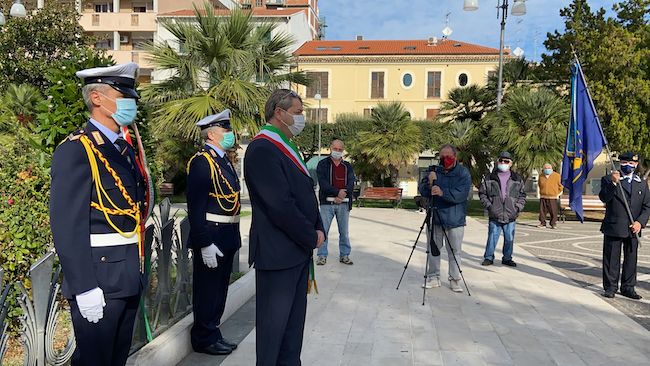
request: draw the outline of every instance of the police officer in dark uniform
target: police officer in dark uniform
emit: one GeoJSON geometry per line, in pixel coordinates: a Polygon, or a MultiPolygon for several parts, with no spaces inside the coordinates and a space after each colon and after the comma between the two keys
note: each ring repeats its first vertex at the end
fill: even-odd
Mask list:
{"type": "Polygon", "coordinates": [[[633,173],[639,162],[639,155],[630,151],[619,156],[620,164],[620,171],[615,171],[610,175],[602,177],[599,197],[606,205],[606,213],[600,229],[604,234],[603,263],[603,273],[604,297],[611,298],[615,296],[619,282],[621,245],[623,246],[623,253],[624,257],[620,290],[621,295],[637,300],[643,298],[635,292],[638,238],[636,234],[640,234],[641,228],[645,226],[650,216],[650,194],[647,182],[633,173]],[[634,221],[631,225],[624,201],[627,201],[634,221]]]}
{"type": "Polygon", "coordinates": [[[50,220],[54,243],[64,274],[62,293],[69,300],[77,347],[72,358],[72,365],[125,365],[132,340],[133,328],[141,290],[146,282],[142,258],[142,224],[144,218],[145,181],[137,165],[133,149],[122,137],[121,127],[129,125],[134,121],[137,112],[136,99],[140,98],[133,88],[139,71],[136,62],[108,67],[101,67],[79,71],[77,75],[85,84],[82,90],[85,102],[91,113],[91,119],[84,129],[77,130],[66,138],[53,153],[51,173],[50,220]]]}
{"type": "Polygon", "coordinates": [[[194,351],[216,355],[230,354],[238,345],[224,339],[219,328],[220,320],[224,311],[234,256],[241,245],[239,226],[240,214],[239,180],[236,172],[226,153],[236,142],[230,123],[231,111],[227,109],[220,113],[205,118],[195,124],[201,128],[201,135],[206,145],[188,162],[187,191],[187,200],[190,224],[190,246],[194,251],[194,280],[193,284],[194,296],[194,322],[191,332],[191,340],[194,351]]]}

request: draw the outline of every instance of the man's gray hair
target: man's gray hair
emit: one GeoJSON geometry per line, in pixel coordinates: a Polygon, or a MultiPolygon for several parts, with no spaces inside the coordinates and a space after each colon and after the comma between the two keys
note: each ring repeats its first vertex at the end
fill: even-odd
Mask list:
{"type": "Polygon", "coordinates": [[[86,85],[82,88],[82,93],[84,101],[86,105],[90,112],[94,111],[94,106],[91,99],[91,92],[96,91],[102,94],[106,95],[112,88],[110,85],[98,83],[95,83],[86,85]]]}
{"type": "Polygon", "coordinates": [[[291,90],[285,89],[275,89],[272,93],[266,103],[265,108],[265,118],[266,122],[270,121],[274,114],[275,109],[279,107],[285,111],[293,105],[293,98],[298,98],[302,104],[302,98],[295,92],[291,90]]]}
{"type": "Polygon", "coordinates": [[[208,132],[212,131],[216,133],[217,131],[215,130],[219,127],[217,126],[213,126],[201,130],[200,133],[201,138],[205,141],[209,140],[208,133],[208,132]]]}
{"type": "Polygon", "coordinates": [[[338,139],[335,139],[330,146],[330,147],[333,146],[334,143],[337,142],[341,143],[341,144],[343,147],[344,149],[345,145],[344,142],[338,139]]]}
{"type": "Polygon", "coordinates": [[[451,148],[453,152],[454,156],[457,156],[457,149],[454,145],[450,144],[444,144],[440,147],[439,151],[440,151],[446,148],[451,148]]]}

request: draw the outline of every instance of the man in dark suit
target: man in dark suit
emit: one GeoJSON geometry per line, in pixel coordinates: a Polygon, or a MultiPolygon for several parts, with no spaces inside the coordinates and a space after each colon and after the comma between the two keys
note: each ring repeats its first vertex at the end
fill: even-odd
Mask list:
{"type": "Polygon", "coordinates": [[[633,173],[639,163],[639,157],[637,153],[627,152],[619,156],[620,164],[620,171],[615,171],[610,175],[602,177],[599,197],[606,205],[606,213],[600,229],[604,234],[603,261],[603,273],[604,297],[613,298],[617,292],[620,270],[620,257],[622,244],[624,257],[620,289],[621,295],[637,300],[643,298],[635,292],[638,237],[642,227],[645,227],[650,216],[650,194],[647,182],[633,173]],[[630,223],[625,203],[627,202],[634,222],[630,223]]]}
{"type": "Polygon", "coordinates": [[[101,67],[79,71],[76,75],[84,81],[83,98],[91,113],[91,119],[85,128],[74,132],[56,149],[52,159],[50,209],[51,228],[55,246],[64,274],[62,293],[69,300],[77,347],[72,358],[72,365],[125,365],[132,340],[132,332],[141,290],[146,282],[142,257],[142,224],[145,219],[145,182],[141,171],[137,165],[133,149],[122,137],[121,128],[133,123],[137,113],[135,83],[139,68],[135,62],[111,67],[101,67]]]}
{"type": "Polygon", "coordinates": [[[256,276],[256,340],[257,366],[281,365],[296,366],[301,364],[300,360],[307,302],[308,277],[313,249],[321,246],[325,238],[322,222],[313,188],[314,182],[296,148],[288,139],[300,133],[305,123],[301,98],[292,90],[280,89],[272,93],[265,106],[265,118],[267,123],[249,144],[244,161],[244,172],[252,204],[252,224],[250,232],[249,264],[255,264],[256,276]]]}
{"type": "Polygon", "coordinates": [[[226,109],[221,113],[204,118],[196,124],[200,129],[206,145],[188,162],[187,189],[187,200],[190,225],[190,246],[194,251],[194,265],[193,278],[194,302],[193,306],[194,322],[191,332],[191,340],[193,348],[196,352],[218,355],[229,354],[237,348],[236,344],[224,339],[218,326],[225,307],[230,275],[235,254],[241,245],[239,226],[240,213],[239,180],[233,165],[228,158],[226,151],[234,146],[235,139],[230,122],[230,110],[226,109]]]}

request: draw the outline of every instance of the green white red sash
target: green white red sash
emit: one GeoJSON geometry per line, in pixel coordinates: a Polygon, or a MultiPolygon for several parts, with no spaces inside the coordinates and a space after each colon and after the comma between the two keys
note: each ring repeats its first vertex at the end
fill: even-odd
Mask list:
{"type": "Polygon", "coordinates": [[[306,166],[297,149],[279,129],[270,125],[265,125],[257,135],[253,139],[253,141],[257,139],[265,139],[271,142],[283,152],[305,175],[310,176],[306,166]]]}

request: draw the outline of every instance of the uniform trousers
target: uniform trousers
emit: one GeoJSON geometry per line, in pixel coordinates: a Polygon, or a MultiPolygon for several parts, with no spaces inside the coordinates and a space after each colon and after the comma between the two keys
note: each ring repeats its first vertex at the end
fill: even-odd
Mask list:
{"type": "Polygon", "coordinates": [[[547,213],[550,213],[550,224],[552,227],[556,227],[558,213],[557,204],[557,199],[540,198],[540,209],[539,220],[541,225],[546,225],[546,217],[547,213]]]}
{"type": "Polygon", "coordinates": [[[623,254],[624,256],[620,288],[622,292],[633,290],[636,283],[637,249],[638,242],[630,236],[624,238],[604,235],[603,258],[603,286],[605,291],[609,291],[616,292],[618,285],[620,270],[620,263],[621,247],[623,247],[623,254]]]}
{"type": "Polygon", "coordinates": [[[313,259],[310,258],[304,262],[291,268],[280,270],[262,270],[256,269],[256,346],[257,366],[301,366],[300,354],[302,346],[306,312],[309,268],[313,259]]]}
{"type": "Polygon", "coordinates": [[[207,267],[203,262],[200,250],[195,250],[193,258],[194,267],[193,278],[193,293],[194,298],[193,309],[194,323],[191,330],[191,342],[194,350],[202,350],[218,341],[222,336],[219,326],[225,307],[230,277],[232,270],[234,256],[237,250],[223,250],[224,257],[217,256],[218,267],[212,269],[207,267]]]}
{"type": "Polygon", "coordinates": [[[92,323],[81,316],[76,300],[69,300],[76,341],[76,349],[71,360],[72,366],[122,366],[126,364],[132,341],[134,324],[139,302],[140,296],[136,295],[127,298],[105,299],[106,304],[103,310],[104,314],[98,323],[92,323]]]}

